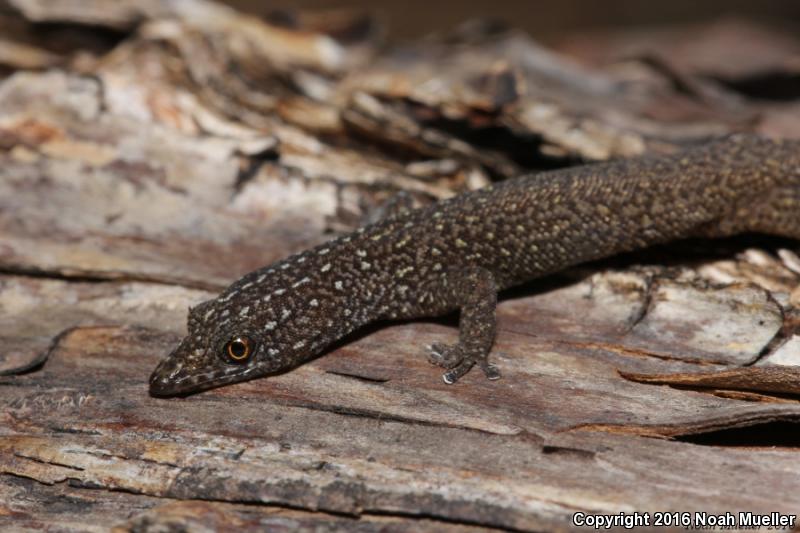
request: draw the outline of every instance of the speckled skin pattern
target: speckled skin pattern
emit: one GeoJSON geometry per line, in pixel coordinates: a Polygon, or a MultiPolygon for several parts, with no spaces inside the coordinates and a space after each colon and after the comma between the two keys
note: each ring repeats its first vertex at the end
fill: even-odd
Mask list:
{"type": "Polygon", "coordinates": [[[738,135],[673,156],[640,158],[576,167],[510,180],[427,207],[398,214],[244,276],[215,298],[189,310],[188,336],[152,373],[150,393],[161,396],[184,394],[286,370],[314,357],[336,340],[371,321],[438,316],[460,309],[459,341],[455,344],[429,346],[429,361],[447,369],[443,379],[451,384],[477,364],[490,379],[500,375],[487,359],[495,337],[496,291],[583,262],[688,236],[725,236],[748,230],[800,238],[800,141],[776,142],[749,135],[738,135]],[[232,359],[230,340],[243,338],[248,343],[234,346],[232,359]]]}

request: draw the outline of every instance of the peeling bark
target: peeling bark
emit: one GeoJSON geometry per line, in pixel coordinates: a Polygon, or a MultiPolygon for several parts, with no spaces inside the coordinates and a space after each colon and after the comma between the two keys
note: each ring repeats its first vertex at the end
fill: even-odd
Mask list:
{"type": "MultiPolygon", "coordinates": [[[[378,531],[572,530],[572,512],[670,511],[796,512],[800,490],[797,443],[777,434],[796,431],[800,410],[797,292],[800,262],[788,240],[749,238],[684,242],[583,266],[508,292],[501,299],[494,356],[504,378],[494,383],[473,372],[455,386],[446,386],[424,358],[423,345],[453,340],[454,320],[374,325],[290,373],[166,401],[147,396],[148,374],[185,331],[186,311],[246,272],[350,229],[399,192],[423,205],[523,173],[651,152],[667,152],[742,128],[797,138],[797,97],[770,100],[758,91],[756,63],[726,64],[726,47],[743,34],[758,35],[773,70],[788,69],[800,45],[794,36],[777,36],[742,22],[715,25],[713,35],[683,29],[684,49],[659,44],[659,55],[638,52],[613,68],[603,67],[638,43],[636,35],[592,36],[602,47],[590,51],[577,40],[570,49],[583,65],[514,32],[475,23],[419,43],[383,48],[375,24],[354,14],[261,20],[206,1],[91,2],[10,0],[0,14],[0,393],[0,528],[137,531],[162,528],[304,529],[378,531]],[[42,24],[57,22],[66,31],[56,40],[42,24]],[[701,62],[686,51],[713,50],[701,62]]],[[[792,94],[775,76],[760,82],[792,94]]]]}

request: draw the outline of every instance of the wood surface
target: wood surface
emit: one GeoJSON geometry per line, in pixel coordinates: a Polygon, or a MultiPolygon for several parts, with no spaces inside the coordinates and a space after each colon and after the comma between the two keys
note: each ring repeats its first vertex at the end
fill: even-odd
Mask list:
{"type": "Polygon", "coordinates": [[[347,231],[397,192],[406,191],[421,205],[524,173],[647,153],[667,153],[736,131],[756,131],[776,137],[800,137],[799,38],[745,21],[723,20],[700,27],[661,29],[651,43],[636,32],[587,35],[548,49],[514,30],[476,21],[417,42],[385,46],[381,27],[362,14],[344,11],[252,17],[210,2],[7,0],[0,9],[0,406],[0,529],[67,531],[261,530],[280,531],[572,531],[572,513],[679,511],[789,513],[800,509],[800,343],[797,339],[800,263],[792,241],[751,237],[679,243],[569,270],[502,295],[494,357],[504,377],[493,383],[474,371],[451,387],[425,359],[423,345],[454,339],[456,319],[376,324],[292,372],[182,398],[156,399],[147,395],[148,374],[182,337],[188,307],[207,299],[244,273],[347,231]],[[751,60],[743,34],[757,40],[766,62],[751,60]]]}

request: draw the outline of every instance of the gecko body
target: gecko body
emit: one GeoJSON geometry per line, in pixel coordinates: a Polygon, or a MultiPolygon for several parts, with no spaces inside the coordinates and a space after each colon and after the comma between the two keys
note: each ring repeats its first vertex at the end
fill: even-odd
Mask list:
{"type": "Polygon", "coordinates": [[[460,310],[459,339],[455,344],[430,346],[429,361],[445,368],[444,381],[452,384],[476,365],[492,380],[500,375],[488,359],[495,335],[495,310],[497,291],[583,262],[681,238],[725,236],[747,231],[800,238],[800,141],[773,141],[750,135],[738,135],[672,156],[635,158],[576,167],[509,180],[426,207],[395,215],[244,276],[218,296],[189,310],[188,335],[154,371],[150,381],[151,394],[162,396],[184,394],[287,370],[315,356],[332,343],[365,324],[382,319],[408,319],[437,316],[460,310]]]}

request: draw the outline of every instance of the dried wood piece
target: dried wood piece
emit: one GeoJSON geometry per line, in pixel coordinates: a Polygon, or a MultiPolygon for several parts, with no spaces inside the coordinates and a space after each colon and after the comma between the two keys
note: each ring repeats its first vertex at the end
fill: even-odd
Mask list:
{"type": "Polygon", "coordinates": [[[154,529],[206,529],[215,530],[235,527],[237,531],[248,531],[257,532],[266,530],[307,531],[342,531],[355,530],[365,533],[378,533],[388,531],[406,532],[417,531],[424,533],[451,532],[479,533],[496,530],[464,524],[454,524],[428,519],[415,520],[413,524],[409,524],[407,519],[381,516],[363,516],[359,518],[276,508],[266,506],[238,505],[212,502],[182,501],[163,504],[116,525],[115,532],[136,532],[143,528],[154,529]]]}
{"type": "Polygon", "coordinates": [[[622,373],[624,377],[638,382],[702,388],[728,389],[772,393],[778,393],[796,395],[800,394],[800,367],[790,366],[763,366],[759,367],[738,368],[721,371],[673,374],[648,374],[622,373]]]}
{"type": "Polygon", "coordinates": [[[503,304],[515,315],[512,319],[514,331],[571,342],[582,342],[635,355],[704,365],[711,364],[743,365],[754,362],[781,330],[783,323],[783,310],[764,290],[748,285],[732,285],[722,288],[709,286],[689,273],[681,277],[655,268],[636,271],[598,273],[580,282],[566,285],[530,298],[517,299],[503,304]]]}
{"type": "Polygon", "coordinates": [[[783,323],[782,309],[765,291],[748,286],[729,286],[723,291],[704,289],[675,282],[661,281],[651,293],[649,309],[646,314],[635,326],[626,338],[625,343],[655,353],[675,353],[676,349],[691,349],[691,354],[684,355],[687,359],[739,365],[752,363],[780,330],[783,323]]]}
{"type": "Polygon", "coordinates": [[[792,292],[796,287],[800,278],[792,269],[796,266],[789,255],[789,251],[779,249],[777,258],[761,249],[750,248],[737,255],[737,260],[724,260],[708,262],[698,266],[697,273],[717,284],[725,284],[744,283],[756,285],[775,294],[787,294],[792,292]]]}
{"type": "Polygon", "coordinates": [[[612,34],[597,33],[569,36],[557,48],[590,64],[605,65],[615,62],[618,71],[622,61],[631,79],[652,78],[654,63],[667,66],[672,75],[657,67],[667,83],[679,81],[688,83],[708,106],[718,107],[720,112],[739,117],[740,127],[748,129],[753,128],[766,135],[781,138],[800,138],[800,110],[796,103],[799,96],[797,66],[800,55],[800,42],[794,34],[746,20],[734,18],[724,18],[712,23],[616,32],[612,34]]]}
{"type": "Polygon", "coordinates": [[[314,197],[329,207],[318,207],[317,230],[307,216],[308,201],[289,193],[283,200],[272,198],[281,205],[282,216],[273,217],[267,204],[257,210],[228,204],[239,172],[234,155],[240,145],[235,139],[187,137],[167,129],[142,130],[139,122],[123,115],[109,115],[102,113],[99,88],[94,80],[51,73],[31,78],[24,75],[13,77],[0,90],[0,110],[6,111],[0,123],[8,150],[0,154],[7,178],[0,183],[1,196],[0,226],[8,237],[0,254],[0,263],[17,271],[52,271],[61,275],[150,280],[203,287],[221,287],[240,274],[314,242],[321,231],[325,213],[335,211],[335,187],[321,185],[329,194],[314,197]],[[288,224],[296,230],[289,236],[279,229],[288,224]],[[42,164],[49,179],[36,180],[42,164]],[[98,135],[94,120],[104,122],[102,135],[98,135]],[[260,243],[258,247],[241,245],[247,241],[260,243]],[[292,216],[290,204],[299,208],[292,216]]]}
{"type": "Polygon", "coordinates": [[[440,130],[434,127],[426,127],[415,120],[413,111],[407,111],[415,107],[399,103],[384,102],[364,92],[357,92],[353,96],[348,107],[343,111],[341,118],[346,125],[362,136],[387,144],[394,148],[409,151],[419,157],[455,158],[463,164],[476,166],[480,165],[491,170],[500,176],[511,177],[520,174],[520,168],[508,156],[497,150],[477,149],[455,135],[440,130]]]}
{"type": "Polygon", "coordinates": [[[54,339],[45,335],[39,335],[32,337],[24,337],[18,334],[12,336],[0,336],[0,341],[3,347],[0,356],[0,376],[21,373],[34,369],[45,362],[49,354],[54,339]]]}
{"type": "Polygon", "coordinates": [[[139,283],[104,283],[31,278],[23,276],[1,276],[0,281],[0,306],[5,312],[0,319],[0,338],[4,339],[0,356],[0,375],[25,372],[45,362],[54,346],[75,327],[122,325],[141,326],[178,334],[185,332],[185,309],[211,297],[211,293],[171,285],[139,283]]]}
{"type": "Polygon", "coordinates": [[[68,0],[45,1],[37,0],[7,0],[8,4],[19,11],[27,19],[34,22],[67,22],[110,27],[125,30],[130,29],[141,20],[145,13],[160,11],[165,14],[163,7],[164,3],[152,0],[140,2],[123,0],[118,2],[109,3],[102,0],[92,0],[78,3],[68,0]]]}
{"type": "Polygon", "coordinates": [[[0,65],[6,67],[17,69],[41,69],[57,65],[61,62],[59,57],[41,49],[35,47],[0,39],[0,65]]]}
{"type": "Polygon", "coordinates": [[[17,69],[34,70],[67,65],[71,62],[78,62],[106,53],[118,43],[125,33],[114,30],[104,31],[86,31],[78,26],[57,24],[49,26],[38,25],[0,4],[0,73],[1,77],[17,69]]]}
{"type": "MultiPolygon", "coordinates": [[[[584,69],[544,49],[519,33],[484,34],[479,30],[475,32],[468,30],[449,39],[407,46],[383,57],[370,68],[352,73],[344,82],[343,90],[351,94],[364,92],[389,100],[409,100],[428,108],[428,118],[416,118],[420,125],[459,133],[479,146],[508,152],[510,156],[533,166],[577,158],[595,160],[671,149],[675,145],[730,131],[734,125],[721,116],[703,116],[703,106],[693,105],[695,118],[659,116],[657,122],[648,117],[649,111],[675,109],[680,96],[655,84],[634,87],[611,75],[584,69]],[[507,131],[507,146],[481,143],[481,130],[507,131]]],[[[400,129],[396,126],[381,138],[378,126],[370,129],[371,134],[388,142],[413,143],[416,136],[411,128],[400,129]],[[396,139],[400,131],[405,131],[406,139],[396,139]]],[[[351,106],[350,112],[363,114],[371,110],[374,122],[380,123],[381,117],[376,108],[370,110],[351,106]]]]}
{"type": "Polygon", "coordinates": [[[0,380],[0,528],[18,526],[88,529],[113,522],[120,528],[210,526],[232,520],[245,530],[267,525],[371,530],[569,529],[572,511],[635,509],[795,511],[800,472],[791,443],[769,437],[748,450],[724,449],[723,431],[747,426],[753,435],[800,419],[790,379],[794,375],[797,261],[786,251],[778,258],[730,244],[684,255],[680,246],[586,267],[515,290],[498,307],[499,332],[493,356],[504,374],[498,383],[469,374],[459,386],[447,387],[424,357],[424,344],[452,341],[458,333],[452,320],[385,325],[359,333],[326,355],[289,373],[167,401],[147,396],[148,374],[185,331],[186,310],[245,272],[331,237],[400,190],[423,204],[530,170],[664,150],[738,128],[793,128],[778,120],[781,106],[767,107],[695,80],[667,58],[662,68],[598,71],[575,65],[518,34],[472,25],[451,36],[381,51],[369,21],[349,14],[318,18],[275,13],[265,21],[202,1],[117,3],[14,0],[22,30],[3,34],[7,43],[34,48],[4,69],[20,71],[0,81],[0,357],[0,372],[30,371],[0,380]],[[105,27],[120,45],[46,48],[25,18],[85,31],[87,22],[105,27]],[[754,109],[772,112],[759,126],[742,120],[754,109]],[[64,65],[62,71],[36,72],[51,61],[64,65]],[[74,501],[91,503],[89,513],[77,513],[74,501]],[[686,390],[680,379],[711,384],[686,390]],[[669,263],[684,269],[631,265],[669,263]]]}
{"type": "Polygon", "coordinates": [[[800,41],[796,36],[775,27],[763,25],[755,21],[732,17],[725,17],[711,22],[673,26],[636,28],[608,33],[592,32],[567,36],[555,46],[559,50],[590,64],[601,65],[626,59],[657,54],[683,72],[718,76],[733,79],[751,75],[757,72],[784,70],[791,66],[800,54],[800,41]]]}
{"type": "Polygon", "coordinates": [[[793,334],[776,348],[776,349],[762,358],[758,363],[765,365],[783,365],[791,367],[800,367],[800,336],[793,334]]]}
{"type": "Polygon", "coordinates": [[[183,528],[195,529],[236,527],[237,531],[256,532],[266,529],[279,530],[286,528],[293,530],[323,529],[327,531],[351,530],[355,528],[363,532],[398,531],[448,532],[452,531],[483,532],[486,528],[449,523],[427,519],[416,520],[411,526],[405,518],[377,516],[347,517],[318,512],[283,509],[278,507],[195,501],[168,501],[138,494],[98,490],[91,490],[66,484],[45,486],[26,478],[9,478],[8,483],[0,485],[0,511],[14,523],[9,525],[17,529],[39,529],[44,522],[60,530],[95,532],[99,533],[111,530],[116,533],[158,529],[183,528]],[[86,519],[88,509],[104,518],[89,524],[86,519]]]}
{"type": "MultiPolygon", "coordinates": [[[[141,100],[141,108],[120,79],[101,88],[95,80],[57,73],[19,75],[7,81],[0,92],[3,159],[8,179],[0,183],[6,203],[0,221],[10,238],[0,254],[1,263],[18,271],[51,271],[61,275],[150,280],[217,289],[244,273],[318,241],[329,217],[337,213],[342,185],[382,186],[390,191],[400,188],[444,198],[461,182],[473,187],[482,185],[457,168],[433,182],[415,178],[396,163],[381,157],[325,145],[288,126],[277,126],[274,137],[243,128],[236,137],[193,137],[171,128],[141,129],[154,116],[169,117],[170,125],[188,124],[198,107],[171,108],[168,101],[141,100]],[[31,179],[42,161],[52,179],[37,183],[31,179]],[[103,122],[101,136],[94,121],[103,122]]],[[[230,132],[217,126],[218,134],[230,132]]]]}
{"type": "Polygon", "coordinates": [[[242,33],[238,45],[255,42],[262,52],[281,62],[300,59],[299,63],[311,65],[327,54],[328,59],[334,57],[338,60],[355,61],[356,57],[343,58],[332,44],[334,40],[355,46],[368,42],[375,36],[375,30],[364,16],[353,12],[329,13],[325,15],[292,17],[288,11],[282,16],[274,15],[268,21],[241,13],[220,3],[204,0],[184,0],[177,2],[166,2],[159,0],[122,0],[111,2],[96,0],[77,2],[70,0],[8,0],[8,4],[28,21],[38,23],[58,23],[78,26],[87,25],[121,31],[130,31],[146,20],[170,19],[179,23],[186,23],[209,35],[218,31],[231,32],[236,29],[242,33]]]}
{"type": "Polygon", "coordinates": [[[792,138],[796,139],[800,138],[800,109],[799,105],[793,101],[785,104],[777,104],[765,105],[762,114],[762,118],[759,124],[758,131],[766,135],[778,138],[792,138]]]}
{"type": "MultiPolygon", "coordinates": [[[[794,419],[800,415],[797,404],[749,403],[624,381],[613,368],[624,356],[611,356],[613,362],[501,330],[505,390],[514,393],[499,395],[491,383],[467,377],[470,387],[448,388],[408,341],[453,335],[451,328],[403,326],[382,330],[310,365],[266,381],[240,384],[184,399],[158,400],[146,396],[146,372],[176,337],[151,330],[126,328],[81,328],[63,337],[43,371],[14,378],[16,387],[0,386],[0,399],[9,407],[2,417],[7,433],[0,437],[0,471],[50,484],[69,479],[73,486],[111,489],[172,498],[274,504],[351,514],[419,514],[453,521],[525,529],[550,529],[562,523],[569,511],[588,507],[610,513],[618,503],[605,497],[610,491],[634,505],[653,506],[660,492],[651,488],[641,493],[625,482],[631,469],[658,468],[659,473],[690,464],[689,479],[711,489],[704,506],[740,505],[736,493],[725,491],[731,479],[755,469],[770,478],[749,475],[752,483],[786,488],[768,497],[756,490],[746,498],[751,509],[790,508],[798,477],[797,465],[789,452],[725,454],[724,463],[717,448],[649,440],[619,439],[619,435],[679,436],[722,428],[794,419]],[[385,382],[347,377],[355,368],[374,376],[389,373],[385,382]],[[511,433],[499,429],[504,422],[522,429],[511,433]],[[363,343],[368,343],[371,357],[365,360],[363,343]],[[440,418],[450,408],[453,417],[440,418]]],[[[693,495],[680,490],[686,476],[669,481],[676,505],[691,509],[693,495]]]]}
{"type": "Polygon", "coordinates": [[[30,479],[4,476],[0,487],[0,525],[10,530],[33,530],[41,528],[45,525],[63,531],[82,531],[96,533],[109,531],[109,527],[122,522],[131,516],[142,514],[160,503],[159,499],[141,495],[134,495],[108,491],[92,491],[77,487],[70,487],[68,483],[50,486],[44,485],[30,479]],[[89,514],[93,515],[93,519],[86,519],[89,514]]]}

